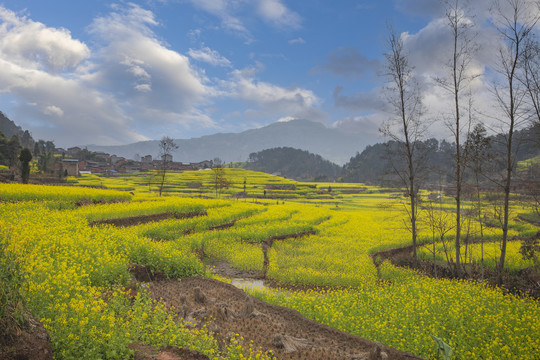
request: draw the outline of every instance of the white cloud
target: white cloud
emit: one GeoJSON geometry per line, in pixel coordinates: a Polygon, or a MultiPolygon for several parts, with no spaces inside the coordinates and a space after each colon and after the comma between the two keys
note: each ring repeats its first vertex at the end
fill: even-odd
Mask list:
{"type": "Polygon", "coordinates": [[[287,117],[283,117],[277,120],[277,122],[288,122],[292,121],[297,120],[297,118],[292,116],[285,116],[287,117]]]}
{"type": "Polygon", "coordinates": [[[43,111],[44,114],[48,115],[52,115],[60,117],[63,116],[64,112],[60,107],[53,105],[49,105],[48,107],[47,105],[43,111]]]}
{"type": "MultiPolygon", "coordinates": [[[[61,147],[85,144],[118,144],[156,138],[164,134],[175,137],[182,137],[185,130],[215,129],[229,126],[212,120],[215,99],[233,100],[253,108],[245,113],[253,119],[242,119],[244,124],[273,121],[277,118],[304,118],[316,121],[325,121],[327,115],[319,108],[321,101],[311,90],[295,86],[284,87],[255,79],[256,74],[264,70],[263,63],[256,63],[253,67],[231,71],[228,80],[211,80],[189,62],[196,60],[217,66],[232,67],[231,62],[216,51],[203,46],[199,49],[191,49],[187,55],[174,51],[155,34],[153,28],[160,25],[152,12],[133,4],[112,5],[111,12],[95,19],[86,29],[92,37],[92,52],[87,44],[71,37],[70,31],[48,27],[0,7],[0,16],[3,21],[0,25],[0,94],[9,94],[14,104],[9,111],[21,126],[31,129],[35,138],[52,139],[61,147]],[[27,41],[33,37],[41,40],[34,43],[27,41]]],[[[238,6],[245,6],[243,1],[200,1],[206,11],[217,11],[222,8],[234,14],[238,6]]]]}
{"type": "MultiPolygon", "coordinates": [[[[422,28],[415,33],[403,32],[401,36],[410,65],[414,67],[414,73],[421,85],[423,96],[423,102],[427,110],[424,116],[426,121],[435,122],[430,127],[430,136],[442,138],[448,137],[450,133],[444,122],[452,116],[452,99],[449,92],[442,89],[434,79],[449,76],[448,66],[452,53],[452,35],[440,3],[427,0],[398,0],[395,4],[405,12],[431,16],[433,18],[422,28]]],[[[479,51],[474,54],[469,65],[468,75],[478,75],[471,83],[474,100],[475,115],[484,114],[481,120],[490,122],[488,114],[493,114],[494,104],[489,85],[490,70],[498,56],[500,41],[499,36],[488,23],[487,0],[482,0],[469,3],[473,8],[466,12],[469,17],[464,20],[475,25],[471,35],[479,46],[479,51]]],[[[342,87],[337,87],[334,93],[334,102],[336,107],[348,110],[353,116],[346,117],[334,124],[335,127],[352,131],[365,127],[373,130],[377,128],[374,124],[382,122],[388,115],[387,101],[382,87],[377,86],[368,91],[346,94],[342,87]]],[[[314,69],[328,71],[336,75],[361,77],[368,73],[380,72],[381,65],[376,61],[370,61],[353,49],[343,48],[337,50],[328,57],[327,63],[314,69]]],[[[463,98],[462,103],[465,108],[468,99],[463,98]]]]}
{"type": "Polygon", "coordinates": [[[197,50],[193,49],[189,49],[188,53],[191,58],[195,60],[201,61],[216,66],[231,67],[231,62],[226,58],[221,55],[215,50],[213,50],[208,47],[203,47],[197,50]]]}
{"type": "Polygon", "coordinates": [[[188,32],[187,36],[190,40],[190,41],[194,42],[198,41],[201,36],[201,29],[193,29],[188,32]]]}
{"type": "Polygon", "coordinates": [[[109,94],[104,94],[87,85],[79,79],[66,78],[39,70],[25,68],[19,65],[0,59],[0,66],[3,70],[0,74],[0,92],[9,93],[18,99],[18,104],[12,111],[21,121],[21,125],[31,124],[32,132],[36,138],[51,139],[56,139],[59,146],[87,143],[110,143],[115,144],[146,139],[147,138],[132,130],[130,120],[116,103],[114,97],[109,94]]]}
{"type": "Polygon", "coordinates": [[[206,103],[213,90],[205,85],[206,79],[191,66],[188,57],[171,50],[157,38],[150,27],[159,25],[153,13],[131,4],[124,6],[113,6],[113,11],[106,16],[95,19],[88,29],[94,37],[92,53],[88,50],[88,46],[77,39],[72,39],[68,30],[51,28],[33,21],[0,7],[0,16],[3,22],[0,26],[0,93],[8,94],[15,99],[11,114],[15,115],[19,124],[32,130],[36,138],[57,139],[57,146],[91,143],[96,144],[117,144],[155,138],[166,128],[170,136],[180,135],[182,130],[191,127],[211,127],[216,125],[198,106],[206,103]],[[31,43],[31,38],[40,40],[31,43]]]}
{"type": "Polygon", "coordinates": [[[281,0],[259,0],[257,8],[259,15],[265,20],[271,23],[275,26],[280,27],[285,27],[295,29],[300,28],[301,24],[301,17],[296,13],[287,8],[282,2],[281,0]]]}
{"type": "Polygon", "coordinates": [[[320,122],[324,122],[327,116],[319,107],[321,100],[310,90],[297,87],[298,86],[283,87],[263,81],[258,81],[253,77],[257,71],[252,68],[240,70],[233,70],[231,80],[221,82],[221,94],[225,96],[235,98],[254,105],[258,106],[258,109],[250,109],[246,115],[252,118],[257,117],[275,118],[277,116],[284,118],[288,117],[301,118],[320,122]]]}
{"type": "MultiPolygon", "coordinates": [[[[450,108],[451,94],[442,89],[436,82],[435,78],[446,78],[450,75],[448,65],[452,57],[453,43],[451,32],[446,18],[436,18],[431,21],[423,28],[414,34],[404,33],[401,36],[411,64],[422,85],[422,89],[425,95],[424,102],[428,111],[427,116],[435,120],[441,120],[450,114],[450,108]]],[[[489,90],[487,85],[486,71],[487,67],[492,66],[498,55],[499,43],[498,37],[492,28],[484,27],[480,19],[464,19],[472,24],[476,21],[476,29],[472,29],[470,36],[477,32],[475,40],[479,47],[477,52],[471,53],[472,57],[468,67],[467,76],[472,77],[477,76],[475,80],[471,83],[471,87],[474,91],[473,95],[477,98],[476,106],[480,112],[484,113],[493,106],[487,94],[489,90]]],[[[438,136],[445,132],[442,121],[438,121],[432,129],[438,136]]]]}
{"type": "Polygon", "coordinates": [[[240,2],[233,0],[190,0],[191,3],[197,8],[207,12],[215,16],[221,20],[221,24],[223,28],[235,33],[244,38],[249,42],[253,41],[250,31],[245,27],[243,23],[235,14],[237,8],[240,4],[240,2]]]}
{"type": "Polygon", "coordinates": [[[21,17],[11,11],[0,6],[0,19],[2,22],[0,26],[0,53],[3,59],[22,64],[27,67],[37,69],[41,68],[50,71],[60,71],[69,70],[75,68],[85,59],[91,54],[87,46],[79,40],[72,39],[69,31],[65,29],[48,28],[44,24],[30,20],[25,17],[21,17]]]}
{"type": "MultiPolygon", "coordinates": [[[[450,71],[448,65],[452,59],[453,43],[448,21],[440,11],[437,17],[433,18],[430,22],[416,33],[401,33],[405,48],[409,56],[409,61],[420,81],[424,95],[423,101],[427,109],[424,119],[435,122],[430,127],[431,135],[441,138],[449,137],[452,133],[444,123],[453,118],[453,99],[451,93],[443,89],[436,83],[435,78],[440,77],[449,79],[450,71]]],[[[475,26],[470,33],[479,48],[473,55],[469,64],[467,76],[476,76],[470,84],[473,98],[473,115],[485,122],[488,128],[496,128],[496,118],[501,115],[492,91],[492,85],[497,75],[495,70],[500,57],[501,37],[493,27],[489,6],[493,2],[486,0],[480,0],[474,2],[470,1],[465,21],[475,26]]],[[[467,100],[466,93],[462,90],[462,115],[467,116],[467,100]]],[[[413,7],[425,4],[426,0],[412,0],[413,7]]]]}
{"type": "Polygon", "coordinates": [[[292,45],[293,44],[303,44],[307,42],[301,37],[297,37],[299,38],[289,40],[288,43],[292,45]]]}
{"type": "Polygon", "coordinates": [[[142,92],[148,92],[152,91],[152,89],[151,84],[137,84],[136,86],[135,84],[135,89],[142,92]]]}
{"type": "Polygon", "coordinates": [[[192,116],[198,106],[206,102],[206,97],[211,94],[212,89],[205,85],[206,79],[192,67],[188,57],[171,50],[157,38],[150,27],[159,24],[152,13],[133,4],[125,8],[119,8],[107,16],[95,19],[89,29],[103,47],[96,53],[96,59],[99,63],[99,70],[92,80],[112,93],[124,95],[117,100],[130,104],[125,107],[128,114],[147,128],[171,121],[186,127],[197,119],[192,116]],[[148,108],[153,110],[152,117],[146,116],[148,108]],[[155,113],[163,113],[163,117],[156,117],[155,113]]]}
{"type": "Polygon", "coordinates": [[[254,1],[240,0],[189,0],[193,6],[210,14],[220,19],[222,28],[236,34],[245,39],[248,44],[254,41],[251,31],[245,26],[242,15],[245,17],[245,13],[249,14],[253,12],[267,23],[275,27],[282,29],[297,29],[301,27],[301,16],[283,4],[283,0],[258,0],[254,1]]]}

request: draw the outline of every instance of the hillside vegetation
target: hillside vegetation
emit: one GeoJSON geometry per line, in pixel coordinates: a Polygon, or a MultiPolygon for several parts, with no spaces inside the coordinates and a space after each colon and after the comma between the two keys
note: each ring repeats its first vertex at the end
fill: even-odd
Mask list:
{"type": "MultiPolygon", "coordinates": [[[[395,171],[392,167],[391,154],[395,154],[398,144],[392,141],[369,145],[362,151],[353,156],[344,166],[342,177],[344,182],[359,182],[382,185],[394,185],[399,183],[395,178],[395,171]]],[[[455,144],[431,138],[417,143],[417,151],[422,154],[420,175],[422,180],[422,184],[440,184],[451,183],[455,173],[454,164],[455,150],[455,144]]],[[[538,140],[540,136],[540,124],[529,128],[516,132],[516,143],[519,145],[515,155],[520,162],[517,166],[518,171],[526,170],[527,165],[535,164],[534,160],[524,162],[528,159],[534,158],[540,155],[540,150],[538,140]]],[[[485,160],[482,179],[493,177],[505,167],[501,161],[504,150],[504,135],[499,135],[487,136],[488,146],[484,153],[485,160]]],[[[462,151],[465,155],[464,163],[467,168],[465,175],[466,181],[472,181],[473,176],[471,172],[472,163],[467,163],[466,150],[464,147],[462,151]]]]}
{"type": "Polygon", "coordinates": [[[331,181],[336,179],[341,173],[341,167],[329,161],[324,159],[319,155],[313,154],[303,150],[296,149],[289,147],[281,147],[261,151],[256,153],[251,153],[245,167],[246,169],[268,173],[277,173],[284,177],[294,179],[300,181],[331,181]]]}

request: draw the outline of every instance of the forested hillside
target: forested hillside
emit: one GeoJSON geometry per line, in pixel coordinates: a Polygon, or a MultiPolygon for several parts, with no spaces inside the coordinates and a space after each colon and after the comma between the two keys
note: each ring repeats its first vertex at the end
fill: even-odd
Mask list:
{"type": "Polygon", "coordinates": [[[313,154],[307,151],[286,147],[280,147],[249,154],[249,161],[245,167],[246,169],[270,173],[278,173],[282,176],[300,181],[326,181],[333,180],[339,176],[341,172],[341,167],[329,161],[324,159],[319,155],[313,154]]]}
{"type": "Polygon", "coordinates": [[[28,130],[24,130],[19,126],[18,126],[11,120],[0,111],[0,131],[8,138],[12,138],[13,136],[17,136],[22,146],[30,148],[33,146],[34,141],[31,135],[28,130]]]}
{"type": "MultiPolygon", "coordinates": [[[[389,160],[399,151],[397,142],[389,141],[390,142],[368,145],[361,153],[357,153],[344,167],[343,182],[360,182],[372,184],[378,184],[393,185],[395,173],[393,167],[397,165],[389,160]]],[[[421,171],[422,179],[425,183],[441,183],[451,182],[455,171],[453,166],[455,153],[455,144],[431,138],[417,143],[418,156],[422,157],[422,167],[421,171]]],[[[485,175],[500,172],[504,167],[500,154],[504,152],[505,137],[501,135],[485,136],[486,147],[483,151],[482,167],[485,175]]],[[[515,133],[517,161],[529,159],[540,154],[540,124],[515,133]]],[[[467,169],[465,175],[470,178],[472,176],[470,168],[472,164],[467,165],[467,159],[463,159],[467,169]]],[[[466,149],[466,144],[463,144],[463,153],[469,153],[469,160],[473,158],[472,149],[466,149]]]]}

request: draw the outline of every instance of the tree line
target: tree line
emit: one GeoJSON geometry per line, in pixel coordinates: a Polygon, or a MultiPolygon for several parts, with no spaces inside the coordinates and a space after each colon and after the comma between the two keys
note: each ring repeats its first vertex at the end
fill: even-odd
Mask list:
{"type": "MultiPolygon", "coordinates": [[[[504,165],[500,160],[500,155],[504,148],[504,134],[487,135],[487,131],[482,124],[478,124],[469,134],[464,143],[459,147],[463,158],[461,162],[467,164],[463,171],[462,181],[467,184],[475,183],[475,168],[481,167],[484,175],[479,179],[484,188],[491,187],[489,177],[504,170],[504,165]]],[[[401,186],[401,180],[394,175],[390,154],[398,150],[398,142],[390,140],[386,142],[367,146],[363,151],[356,154],[344,165],[340,180],[344,182],[359,182],[373,185],[393,187],[401,186]]],[[[422,177],[421,183],[424,188],[437,188],[441,185],[452,185],[455,178],[453,165],[456,155],[456,146],[454,142],[431,138],[419,141],[415,146],[422,155],[422,160],[426,171],[418,174],[422,177]]],[[[522,161],[532,158],[540,154],[540,146],[536,140],[540,138],[540,123],[515,132],[515,140],[521,145],[516,150],[516,161],[522,161]]]]}

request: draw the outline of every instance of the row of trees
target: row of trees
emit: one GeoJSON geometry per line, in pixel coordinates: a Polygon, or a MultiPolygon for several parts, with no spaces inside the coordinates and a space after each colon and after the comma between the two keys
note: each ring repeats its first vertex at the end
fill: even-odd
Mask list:
{"type": "MultiPolygon", "coordinates": [[[[51,169],[51,165],[54,161],[54,153],[56,148],[53,141],[46,141],[41,139],[37,141],[33,139],[28,131],[19,130],[17,133],[8,138],[1,130],[0,133],[0,164],[10,167],[17,165],[17,157],[22,149],[25,148],[29,149],[34,157],[38,159],[37,167],[40,171],[47,172],[51,169]]],[[[12,122],[8,119],[0,112],[4,119],[4,121],[12,122]]]]}
{"type": "Polygon", "coordinates": [[[10,138],[6,137],[0,130],[0,164],[5,165],[9,167],[13,167],[17,165],[18,156],[22,148],[20,144],[19,138],[15,135],[10,138]]]}
{"type": "MultiPolygon", "coordinates": [[[[505,261],[508,230],[510,191],[516,164],[516,152],[518,145],[514,140],[515,131],[530,121],[540,122],[540,84],[538,75],[540,71],[540,46],[534,30],[540,19],[540,0],[494,0],[492,4],[492,21],[500,36],[500,47],[498,51],[497,65],[493,68],[497,75],[491,87],[499,112],[492,120],[498,123],[504,142],[504,150],[500,157],[503,161],[505,170],[501,179],[491,178],[492,182],[498,186],[504,194],[502,222],[502,237],[501,254],[498,264],[498,281],[501,285],[505,261]]],[[[393,171],[407,190],[408,201],[407,212],[409,217],[413,248],[413,260],[417,261],[417,245],[420,175],[423,171],[425,153],[418,146],[425,137],[428,124],[424,119],[423,95],[416,79],[401,37],[391,30],[388,40],[388,51],[385,56],[388,99],[394,114],[381,129],[382,133],[399,145],[389,151],[393,171]]],[[[452,36],[450,57],[445,65],[446,76],[434,80],[452,99],[451,116],[442,119],[453,136],[455,146],[453,166],[456,192],[455,225],[455,273],[460,276],[463,176],[464,170],[478,162],[473,153],[479,154],[479,149],[472,151],[481,144],[474,139],[482,136],[482,128],[473,126],[475,114],[471,82],[481,74],[475,74],[470,64],[478,49],[473,22],[465,15],[471,13],[462,0],[447,0],[445,4],[448,29],[452,36]],[[463,147],[461,142],[465,139],[467,145],[463,147]],[[465,147],[469,153],[462,153],[465,147]]]]}

